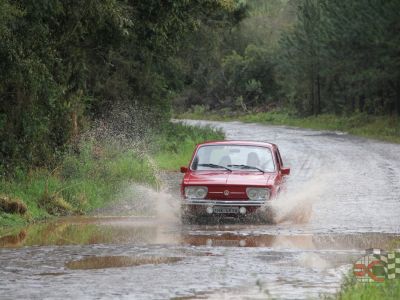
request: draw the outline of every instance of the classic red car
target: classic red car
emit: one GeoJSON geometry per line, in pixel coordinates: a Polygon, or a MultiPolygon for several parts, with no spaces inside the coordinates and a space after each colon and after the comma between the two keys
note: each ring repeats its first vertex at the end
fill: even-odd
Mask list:
{"type": "Polygon", "coordinates": [[[181,167],[181,171],[184,175],[181,185],[182,205],[182,216],[184,221],[191,221],[195,217],[206,215],[233,216],[243,216],[260,211],[266,212],[270,206],[268,205],[277,195],[284,180],[284,176],[290,174],[290,169],[283,166],[282,158],[276,145],[269,143],[249,141],[215,141],[200,144],[196,146],[192,158],[188,167],[181,167]]]}

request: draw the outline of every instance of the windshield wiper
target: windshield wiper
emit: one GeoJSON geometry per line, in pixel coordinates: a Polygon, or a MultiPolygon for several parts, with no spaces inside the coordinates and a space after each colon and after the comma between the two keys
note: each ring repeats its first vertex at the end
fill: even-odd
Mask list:
{"type": "Polygon", "coordinates": [[[228,170],[228,171],[232,172],[232,170],[224,166],[214,164],[208,163],[206,164],[198,164],[198,166],[206,167],[215,168],[222,168],[228,170]]]}
{"type": "Polygon", "coordinates": [[[257,167],[246,165],[227,165],[230,167],[238,167],[242,169],[254,169],[259,171],[263,173],[265,173],[265,171],[257,167]]]}

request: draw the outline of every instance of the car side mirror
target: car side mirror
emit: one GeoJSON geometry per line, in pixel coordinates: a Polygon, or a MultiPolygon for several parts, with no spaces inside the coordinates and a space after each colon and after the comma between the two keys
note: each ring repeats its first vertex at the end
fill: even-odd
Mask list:
{"type": "Polygon", "coordinates": [[[185,166],[181,166],[180,168],[180,172],[182,173],[186,173],[188,170],[189,169],[185,166]]]}
{"type": "Polygon", "coordinates": [[[289,175],[290,173],[290,168],[281,168],[281,174],[284,175],[289,175]]]}

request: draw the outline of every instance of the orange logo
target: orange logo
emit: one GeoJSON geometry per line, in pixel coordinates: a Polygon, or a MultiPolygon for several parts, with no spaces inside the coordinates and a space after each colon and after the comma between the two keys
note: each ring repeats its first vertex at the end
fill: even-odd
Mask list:
{"type": "Polygon", "coordinates": [[[355,264],[354,265],[353,270],[354,274],[359,281],[364,282],[383,282],[385,279],[385,275],[379,274],[375,274],[377,273],[375,269],[377,267],[379,267],[384,268],[384,267],[383,263],[379,260],[370,260],[370,257],[365,257],[365,258],[359,261],[355,264]]]}
{"type": "Polygon", "coordinates": [[[376,249],[372,248],[366,250],[366,255],[357,260],[357,261],[353,266],[353,273],[355,277],[358,281],[368,283],[375,282],[379,283],[383,282],[387,279],[396,279],[400,278],[400,251],[397,250],[388,252],[384,250],[380,249],[376,249]]]}

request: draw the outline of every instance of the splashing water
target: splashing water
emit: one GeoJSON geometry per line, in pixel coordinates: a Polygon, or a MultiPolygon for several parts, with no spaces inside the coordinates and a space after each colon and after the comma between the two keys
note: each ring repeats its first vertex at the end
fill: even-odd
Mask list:
{"type": "Polygon", "coordinates": [[[179,203],[174,195],[170,193],[163,187],[158,191],[146,186],[136,186],[136,190],[143,196],[137,199],[144,201],[149,201],[154,210],[156,217],[159,222],[174,223],[179,222],[179,203]]]}
{"type": "Polygon", "coordinates": [[[139,201],[145,201],[149,202],[152,206],[158,221],[160,222],[173,223],[178,223],[180,219],[180,210],[179,201],[177,201],[178,196],[172,193],[168,189],[168,187],[163,179],[163,173],[161,172],[153,158],[149,155],[145,154],[149,163],[153,168],[156,179],[156,189],[147,186],[139,185],[135,185],[136,192],[140,194],[139,201]]]}
{"type": "Polygon", "coordinates": [[[93,215],[100,216],[114,216],[137,217],[150,217],[155,218],[155,222],[172,225],[178,224],[180,219],[180,208],[178,198],[178,196],[170,192],[162,185],[157,189],[150,186],[133,183],[126,184],[117,195],[115,195],[115,199],[107,206],[94,212],[93,215]]]}
{"type": "Polygon", "coordinates": [[[312,216],[312,210],[313,204],[320,200],[326,191],[332,174],[321,173],[319,174],[315,174],[310,180],[305,183],[301,183],[296,186],[289,185],[289,188],[284,190],[278,197],[277,201],[274,201],[272,206],[275,213],[275,221],[278,223],[292,222],[291,223],[299,224],[308,223],[312,216]]]}
{"type": "MultiPolygon", "coordinates": [[[[153,143],[155,131],[148,119],[154,119],[153,113],[133,105],[117,105],[104,117],[96,121],[92,129],[81,134],[76,144],[76,152],[85,152],[85,147],[89,149],[89,156],[93,156],[95,160],[100,166],[114,160],[119,155],[127,153],[145,165],[148,172],[140,175],[144,178],[137,178],[132,181],[152,182],[148,184],[139,184],[131,181],[121,182],[110,202],[106,207],[96,210],[91,214],[103,216],[132,216],[155,217],[158,222],[174,222],[178,220],[179,212],[177,197],[168,191],[164,183],[163,176],[151,154],[155,152],[157,143],[153,143]],[[152,177],[146,181],[145,176],[152,177]]],[[[100,172],[103,170],[99,167],[100,172]]]]}

